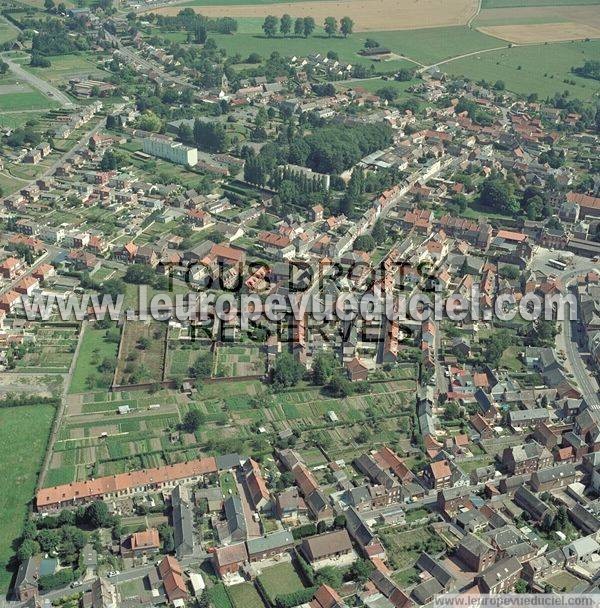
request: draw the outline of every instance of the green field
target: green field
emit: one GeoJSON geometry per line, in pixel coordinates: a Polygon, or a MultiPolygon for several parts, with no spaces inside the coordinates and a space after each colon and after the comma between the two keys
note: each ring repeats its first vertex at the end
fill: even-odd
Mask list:
{"type": "Polygon", "coordinates": [[[458,77],[463,76],[476,81],[483,79],[490,81],[503,80],[508,90],[521,94],[537,93],[541,98],[552,96],[557,92],[568,90],[571,97],[587,100],[599,94],[600,88],[598,82],[571,74],[571,67],[583,65],[585,59],[597,59],[600,55],[600,40],[525,46],[489,52],[450,62],[440,67],[447,73],[458,77]],[[575,80],[575,85],[564,83],[564,79],[575,80]]]}
{"type": "Polygon", "coordinates": [[[49,99],[40,92],[35,90],[10,93],[0,95],[0,111],[33,110],[38,110],[57,107],[57,103],[49,99]]]}
{"type": "Polygon", "coordinates": [[[12,574],[5,569],[14,552],[11,542],[19,537],[27,509],[27,505],[33,497],[38,470],[42,460],[54,414],[54,407],[50,405],[37,405],[0,409],[0,484],[3,489],[0,500],[0,589],[7,590],[12,574]]]}
{"type": "Polygon", "coordinates": [[[6,114],[0,114],[0,127],[4,127],[15,128],[23,125],[30,120],[38,120],[46,114],[42,111],[38,112],[31,111],[33,112],[29,112],[6,114]]]}
{"type": "Polygon", "coordinates": [[[252,52],[257,52],[266,58],[273,50],[285,55],[305,56],[315,52],[337,51],[341,59],[353,64],[375,65],[377,69],[386,71],[403,67],[414,67],[414,63],[404,60],[396,60],[375,64],[370,60],[357,54],[363,47],[366,38],[373,38],[397,54],[420,63],[429,64],[461,54],[500,46],[497,39],[466,27],[454,27],[396,31],[357,33],[347,38],[330,38],[319,35],[306,39],[294,37],[286,38],[277,37],[269,39],[260,34],[240,33],[233,36],[223,35],[214,35],[216,42],[230,54],[238,53],[244,58],[252,52]]]}
{"type": "Polygon", "coordinates": [[[475,27],[506,25],[524,25],[535,24],[558,23],[564,22],[564,17],[557,15],[551,15],[547,14],[539,15],[522,15],[520,11],[513,11],[509,9],[499,9],[501,10],[482,11],[475,21],[475,27]]]}
{"type": "Polygon", "coordinates": [[[482,9],[503,8],[530,7],[534,7],[584,5],[591,5],[600,4],[600,0],[482,0],[482,9]]]}
{"type": "Polygon", "coordinates": [[[98,375],[97,367],[105,357],[114,361],[116,358],[118,348],[118,344],[106,341],[105,336],[106,330],[95,329],[88,326],[85,331],[75,368],[71,384],[69,388],[69,393],[76,393],[83,392],[87,390],[86,382],[88,377],[98,375]]]}
{"type": "Polygon", "coordinates": [[[83,75],[90,75],[97,78],[105,73],[96,68],[96,62],[101,57],[83,53],[77,54],[54,56],[47,57],[51,63],[51,68],[35,68],[28,65],[29,59],[22,62],[22,66],[29,71],[45,79],[52,83],[67,82],[70,78],[83,75]]]}
{"type": "Polygon", "coordinates": [[[264,605],[257,591],[251,582],[244,583],[228,587],[227,591],[230,600],[234,608],[264,608],[264,605]]]}
{"type": "Polygon", "coordinates": [[[285,562],[266,569],[258,577],[270,599],[274,604],[277,596],[301,591],[304,587],[292,564],[285,562]]]}
{"type": "Polygon", "coordinates": [[[15,27],[11,25],[7,22],[2,20],[0,23],[0,44],[1,44],[10,40],[16,39],[19,34],[19,30],[15,27]]]}

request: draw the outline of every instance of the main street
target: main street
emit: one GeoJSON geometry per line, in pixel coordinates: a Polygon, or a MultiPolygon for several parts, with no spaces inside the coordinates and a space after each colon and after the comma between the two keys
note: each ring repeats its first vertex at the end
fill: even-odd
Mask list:
{"type": "MultiPolygon", "coordinates": [[[[600,411],[600,401],[598,383],[594,371],[590,369],[582,353],[582,349],[578,339],[580,323],[580,314],[578,310],[576,319],[572,321],[566,319],[560,322],[562,330],[555,341],[558,351],[563,350],[566,358],[566,367],[572,374],[584,399],[593,410],[600,411]]],[[[531,270],[556,275],[560,280],[566,293],[576,295],[574,283],[577,277],[589,272],[594,269],[589,259],[578,256],[573,257],[569,266],[563,272],[548,265],[549,260],[559,257],[561,252],[540,248],[536,252],[533,259],[531,270]]]]}

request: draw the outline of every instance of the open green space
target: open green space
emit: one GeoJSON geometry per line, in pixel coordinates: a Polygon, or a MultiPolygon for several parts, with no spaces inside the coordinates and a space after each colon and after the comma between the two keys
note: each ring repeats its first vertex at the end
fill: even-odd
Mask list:
{"type": "Polygon", "coordinates": [[[341,59],[353,64],[374,65],[378,71],[389,71],[403,67],[414,67],[414,63],[402,59],[376,63],[358,54],[367,38],[372,38],[398,55],[406,57],[420,63],[429,64],[461,54],[499,46],[498,40],[482,33],[462,26],[453,27],[395,31],[356,33],[347,38],[329,38],[324,35],[316,35],[307,39],[300,37],[276,38],[267,38],[261,34],[241,33],[234,35],[214,35],[216,42],[230,54],[238,53],[244,57],[255,51],[267,58],[273,50],[285,55],[305,56],[316,52],[325,53],[330,50],[337,52],[341,59]]]}
{"type": "Polygon", "coordinates": [[[264,604],[261,599],[256,589],[251,583],[247,582],[237,585],[228,587],[227,591],[230,600],[234,608],[264,608],[264,604]]]}
{"type": "Polygon", "coordinates": [[[16,39],[19,34],[19,30],[4,20],[0,20],[0,44],[1,44],[10,40],[16,39]]]}
{"type": "Polygon", "coordinates": [[[70,393],[75,393],[84,392],[88,387],[87,381],[89,377],[98,376],[98,366],[105,358],[114,361],[116,360],[118,344],[106,340],[106,330],[93,328],[88,326],[85,331],[69,390],[70,393]]]}
{"type": "Polygon", "coordinates": [[[26,59],[20,62],[25,69],[53,83],[65,83],[71,78],[78,76],[85,76],[90,75],[97,78],[106,73],[97,68],[97,61],[100,57],[92,54],[82,53],[77,54],[72,54],[53,56],[48,57],[51,63],[50,68],[39,68],[28,66],[30,60],[26,59]]]}
{"type": "Polygon", "coordinates": [[[207,593],[210,604],[213,608],[232,608],[232,603],[229,598],[226,587],[221,582],[207,589],[207,593]]]}
{"type": "Polygon", "coordinates": [[[587,60],[597,59],[600,55],[600,40],[585,41],[525,46],[509,48],[480,54],[451,62],[441,67],[447,73],[457,77],[463,76],[476,81],[484,79],[488,81],[504,80],[507,90],[526,95],[536,93],[542,98],[567,90],[572,97],[588,100],[599,94],[600,86],[597,81],[580,77],[571,73],[571,68],[582,65],[587,60]],[[576,84],[564,83],[565,79],[574,81],[576,84]]]}
{"type": "Polygon", "coordinates": [[[45,96],[40,92],[36,90],[31,90],[22,92],[8,93],[0,95],[0,111],[19,111],[44,109],[57,107],[57,102],[50,99],[45,96]]]}
{"type": "Polygon", "coordinates": [[[34,405],[0,409],[0,484],[3,489],[0,498],[0,588],[6,592],[12,576],[12,572],[7,571],[6,567],[14,552],[12,542],[19,537],[27,510],[27,506],[33,496],[36,484],[37,475],[44,453],[55,410],[52,405],[34,405]]]}
{"type": "Polygon", "coordinates": [[[300,578],[291,563],[285,562],[265,569],[259,577],[259,579],[270,600],[274,605],[277,596],[301,591],[304,587],[300,578]]]}

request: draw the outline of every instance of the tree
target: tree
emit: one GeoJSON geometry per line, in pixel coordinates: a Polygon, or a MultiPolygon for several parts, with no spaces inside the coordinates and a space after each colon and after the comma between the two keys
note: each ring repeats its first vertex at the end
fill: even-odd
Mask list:
{"type": "Polygon", "coordinates": [[[213,360],[212,353],[208,352],[200,354],[194,363],[189,370],[190,376],[194,378],[208,378],[212,375],[213,360]]]}
{"type": "Polygon", "coordinates": [[[193,132],[194,142],[197,147],[206,151],[216,153],[220,153],[225,152],[229,145],[227,134],[225,128],[221,123],[202,121],[196,119],[194,123],[193,132]]]}
{"type": "Polygon", "coordinates": [[[315,20],[311,17],[305,17],[303,20],[303,33],[305,38],[307,38],[312,35],[316,27],[315,20]]]}
{"type": "Polygon", "coordinates": [[[194,31],[194,42],[197,44],[205,44],[207,37],[207,31],[205,26],[201,24],[197,24],[194,31]]]}
{"type": "Polygon", "coordinates": [[[330,38],[337,33],[338,29],[338,23],[334,16],[329,16],[325,18],[324,25],[324,29],[330,38]]]}
{"type": "Polygon", "coordinates": [[[375,249],[376,245],[375,239],[371,235],[365,234],[366,235],[361,235],[356,238],[354,244],[354,250],[369,252],[373,251],[375,249]]]}
{"type": "Polygon", "coordinates": [[[46,11],[51,12],[55,9],[55,4],[53,0],[44,0],[44,7],[46,11]]]}
{"type": "Polygon", "coordinates": [[[284,37],[288,36],[291,32],[293,24],[292,17],[286,13],[281,17],[280,22],[280,32],[284,37]]]}
{"type": "Polygon", "coordinates": [[[335,397],[342,398],[350,396],[353,392],[352,382],[346,378],[342,376],[336,375],[330,381],[327,386],[327,392],[331,395],[335,397]]]}
{"type": "Polygon", "coordinates": [[[48,553],[51,552],[56,551],[60,543],[61,539],[61,534],[58,530],[50,529],[45,529],[39,531],[37,538],[41,551],[48,553]]]}
{"type": "Polygon", "coordinates": [[[189,433],[195,433],[201,426],[205,422],[205,418],[203,414],[197,409],[189,409],[184,416],[183,421],[181,426],[183,430],[189,433]]]}
{"type": "Polygon", "coordinates": [[[479,195],[479,201],[481,205],[509,215],[514,215],[519,212],[520,206],[516,198],[514,191],[514,184],[504,179],[501,175],[494,174],[487,178],[482,184],[479,195]]]}
{"type": "Polygon", "coordinates": [[[321,350],[313,357],[312,372],[312,379],[314,384],[319,385],[323,385],[327,383],[334,372],[336,367],[336,362],[333,353],[321,350]]]}
{"type": "Polygon", "coordinates": [[[348,16],[344,16],[340,21],[340,30],[345,38],[353,33],[353,29],[354,23],[352,19],[348,16]]]}
{"type": "Polygon", "coordinates": [[[514,591],[519,594],[527,593],[527,588],[528,590],[527,583],[523,579],[519,579],[515,584],[514,591]]]}
{"type": "Polygon", "coordinates": [[[342,585],[343,582],[342,577],[342,573],[341,569],[331,566],[325,566],[318,571],[315,576],[317,582],[321,585],[327,585],[335,589],[339,589],[342,585]]]}
{"type": "Polygon", "coordinates": [[[280,389],[295,386],[302,378],[304,371],[303,367],[294,356],[284,350],[277,358],[272,374],[272,382],[275,387],[280,389]]]}
{"type": "Polygon", "coordinates": [[[168,525],[163,523],[157,528],[159,535],[159,537],[163,544],[163,553],[170,553],[175,549],[174,540],[173,528],[168,525]]]}
{"type": "Polygon", "coordinates": [[[105,502],[100,500],[97,500],[86,507],[85,516],[86,521],[91,527],[96,528],[108,527],[112,525],[112,518],[108,512],[108,508],[105,502]]]}
{"type": "Polygon", "coordinates": [[[371,561],[363,559],[358,559],[352,566],[349,571],[349,580],[352,580],[362,585],[363,583],[367,581],[370,575],[373,571],[374,567],[371,561]]]}
{"type": "Polygon", "coordinates": [[[387,86],[388,87],[383,87],[377,90],[376,93],[381,99],[390,103],[397,99],[398,95],[398,91],[393,87],[387,86]]]}
{"type": "Polygon", "coordinates": [[[278,24],[278,21],[276,17],[272,15],[268,15],[265,19],[262,27],[263,31],[267,37],[272,38],[276,36],[278,24]]]}
{"type": "Polygon", "coordinates": [[[294,23],[294,33],[296,36],[300,36],[304,34],[304,19],[300,17],[297,17],[294,23]]]}
{"type": "Polygon", "coordinates": [[[386,233],[384,223],[382,219],[378,219],[374,225],[371,234],[373,238],[378,245],[383,243],[386,239],[386,233]]]}
{"type": "Polygon", "coordinates": [[[25,562],[34,555],[39,552],[39,545],[36,541],[29,539],[25,539],[21,544],[18,550],[17,549],[16,557],[19,563],[25,562]]]}

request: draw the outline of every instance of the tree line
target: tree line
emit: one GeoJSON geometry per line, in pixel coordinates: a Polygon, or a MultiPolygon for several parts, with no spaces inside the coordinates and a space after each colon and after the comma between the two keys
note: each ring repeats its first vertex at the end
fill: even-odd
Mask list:
{"type": "MultiPolygon", "coordinates": [[[[313,34],[316,28],[316,24],[314,18],[309,16],[305,17],[298,17],[294,20],[289,14],[285,14],[279,19],[273,15],[268,15],[263,22],[262,29],[265,35],[269,38],[273,38],[279,33],[284,37],[289,37],[293,31],[294,36],[307,38],[313,34]]],[[[339,33],[345,37],[350,36],[353,32],[354,22],[350,17],[346,16],[342,17],[339,22],[334,16],[329,16],[324,19],[323,28],[330,38],[339,33]]]]}

